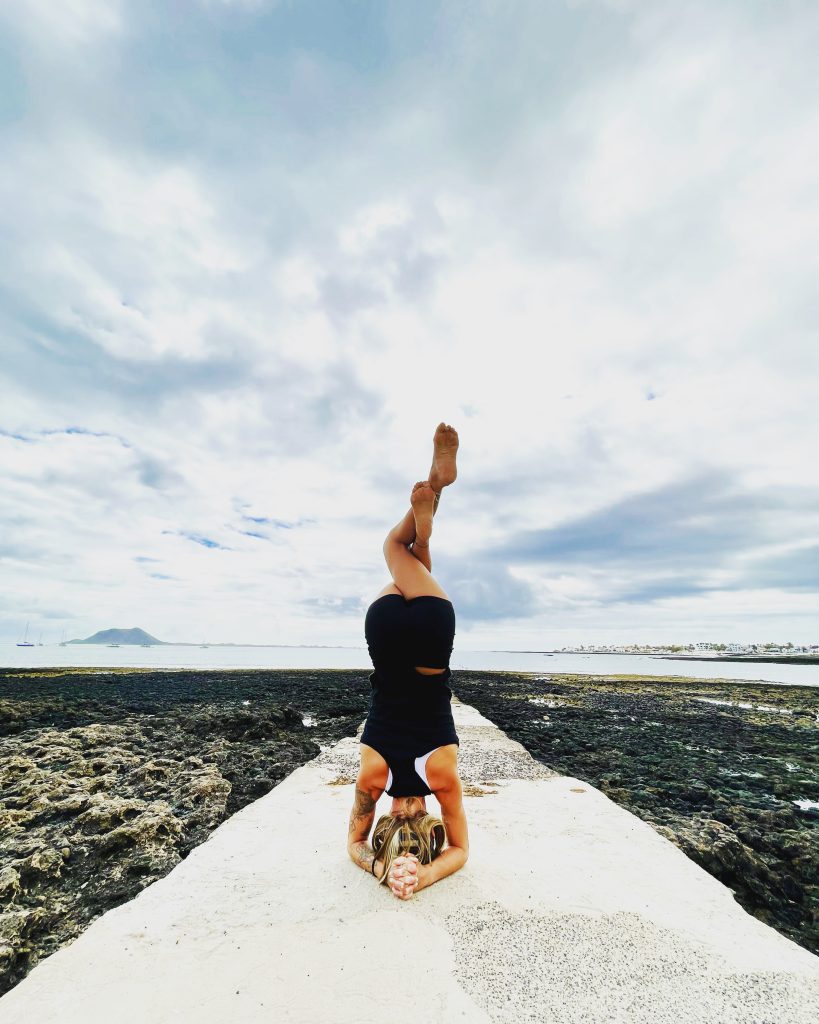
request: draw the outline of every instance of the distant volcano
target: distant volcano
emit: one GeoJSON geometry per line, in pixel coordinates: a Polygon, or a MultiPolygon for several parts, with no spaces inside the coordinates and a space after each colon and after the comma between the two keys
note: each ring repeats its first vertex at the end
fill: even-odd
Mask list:
{"type": "Polygon", "coordinates": [[[140,628],[120,629],[114,628],[100,631],[85,639],[76,639],[68,642],[72,644],[109,644],[114,643],[128,645],[140,645],[144,644],[155,645],[160,645],[166,642],[157,639],[140,628]]]}

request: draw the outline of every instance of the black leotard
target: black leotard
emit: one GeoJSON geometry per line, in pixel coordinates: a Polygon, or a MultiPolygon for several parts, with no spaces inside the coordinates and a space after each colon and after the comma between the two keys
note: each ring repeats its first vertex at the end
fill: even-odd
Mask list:
{"type": "Polygon", "coordinates": [[[449,662],[455,633],[455,615],[452,603],[447,599],[427,594],[406,601],[401,594],[387,594],[375,600],[368,608],[365,620],[365,634],[374,669],[369,678],[372,686],[368,716],[360,741],[377,750],[387,761],[390,770],[386,790],[391,797],[431,794],[424,772],[427,755],[440,746],[459,742],[452,717],[449,662]],[[426,675],[416,671],[414,665],[445,669],[440,675],[426,675]]]}

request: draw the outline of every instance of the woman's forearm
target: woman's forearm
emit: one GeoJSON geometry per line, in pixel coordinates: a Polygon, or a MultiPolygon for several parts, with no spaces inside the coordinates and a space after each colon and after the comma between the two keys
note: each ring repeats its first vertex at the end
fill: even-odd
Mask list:
{"type": "Polygon", "coordinates": [[[375,860],[375,854],[369,842],[363,841],[359,841],[348,846],[348,851],[353,861],[369,873],[373,873],[373,862],[375,861],[374,877],[381,879],[383,872],[383,863],[375,860]]]}
{"type": "MultiPolygon", "coordinates": [[[[418,869],[419,880],[415,890],[417,891],[427,887],[459,870],[466,862],[468,858],[467,852],[463,848],[451,846],[444,850],[442,854],[429,864],[419,864],[418,869]]],[[[383,876],[384,866],[381,860],[375,860],[374,852],[370,844],[364,840],[348,845],[348,851],[352,860],[368,873],[373,873],[373,865],[375,861],[374,877],[379,879],[383,876]]]]}
{"type": "Polygon", "coordinates": [[[419,879],[417,890],[423,889],[460,869],[466,862],[468,858],[467,851],[459,847],[451,846],[446,849],[434,860],[430,863],[425,865],[419,865],[419,879]]]}

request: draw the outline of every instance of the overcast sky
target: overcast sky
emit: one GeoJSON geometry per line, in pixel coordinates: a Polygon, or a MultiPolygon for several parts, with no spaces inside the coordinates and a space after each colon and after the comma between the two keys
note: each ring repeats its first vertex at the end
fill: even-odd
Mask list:
{"type": "Polygon", "coordinates": [[[363,612],[388,579],[380,545],[429,468],[433,429],[442,419],[460,430],[460,478],[443,496],[432,541],[433,571],[456,605],[457,648],[548,648],[572,643],[723,640],[819,642],[819,348],[817,341],[819,246],[819,6],[814,2],[446,2],[203,0],[0,0],[0,460],[0,640],[14,642],[27,624],[46,642],[139,625],[163,640],[363,644],[363,612]]]}

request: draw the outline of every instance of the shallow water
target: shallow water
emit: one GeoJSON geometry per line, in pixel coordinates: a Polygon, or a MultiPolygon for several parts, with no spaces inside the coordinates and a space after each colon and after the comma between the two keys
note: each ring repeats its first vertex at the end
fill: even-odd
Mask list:
{"type": "MultiPolygon", "coordinates": [[[[243,668],[278,669],[361,669],[369,672],[372,668],[366,647],[295,647],[163,645],[146,648],[138,646],[65,645],[54,644],[25,648],[0,643],[0,667],[58,667],[109,668],[113,667],[217,669],[243,668]]],[[[526,652],[456,650],[450,662],[452,670],[505,671],[599,675],[678,676],[708,679],[761,680],[777,683],[819,686],[819,666],[729,662],[716,659],[690,660],[665,659],[658,656],[569,653],[550,654],[526,652]]]]}

